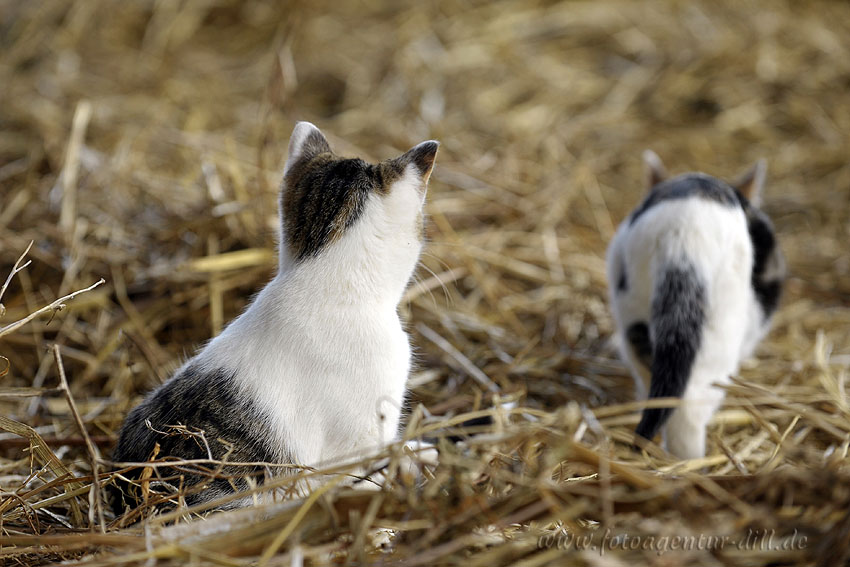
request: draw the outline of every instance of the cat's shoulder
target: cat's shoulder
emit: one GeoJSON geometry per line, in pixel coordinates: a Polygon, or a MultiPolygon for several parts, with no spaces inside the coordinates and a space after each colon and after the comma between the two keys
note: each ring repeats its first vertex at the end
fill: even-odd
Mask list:
{"type": "Polygon", "coordinates": [[[659,204],[688,199],[708,203],[716,203],[733,210],[741,208],[742,201],[739,194],[728,184],[721,180],[701,172],[692,172],[676,176],[657,184],[630,216],[629,224],[634,224],[648,211],[659,204]]]}

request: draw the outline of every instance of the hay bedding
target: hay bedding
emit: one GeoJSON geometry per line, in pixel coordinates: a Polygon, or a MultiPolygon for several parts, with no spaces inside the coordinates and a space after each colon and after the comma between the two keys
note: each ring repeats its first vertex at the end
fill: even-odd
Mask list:
{"type": "MultiPolygon", "coordinates": [[[[842,564],[850,560],[850,425],[846,382],[850,360],[850,164],[850,103],[850,5],[836,2],[519,2],[357,3],[229,1],[134,2],[0,2],[0,277],[6,278],[30,241],[29,265],[13,277],[1,300],[7,308],[0,324],[9,325],[64,296],[107,280],[0,338],[0,562],[31,566],[66,559],[86,564],[354,564],[681,565],[842,564]],[[407,437],[439,432],[504,400],[519,402],[463,449],[444,441],[441,462],[420,486],[402,473],[379,492],[332,486],[304,500],[208,516],[188,523],[189,512],[126,527],[96,505],[92,458],[107,459],[126,410],[241,309],[273,270],[276,189],[289,130],[300,117],[318,122],[342,153],[384,159],[427,137],[443,141],[429,196],[430,245],[403,308],[419,352],[407,437]],[[635,455],[625,445],[638,418],[629,379],[610,346],[611,321],[606,311],[603,254],[612,230],[641,196],[639,154],[651,145],[675,172],[695,168],[730,176],[761,155],[770,159],[767,209],[775,221],[792,273],[772,334],[732,387],[709,438],[709,455],[700,461],[674,462],[657,450],[635,455]],[[791,549],[765,549],[797,533],[791,549]]],[[[110,467],[101,460],[96,486],[110,482],[110,467]]],[[[398,447],[387,450],[393,469],[401,456],[398,447]]]]}

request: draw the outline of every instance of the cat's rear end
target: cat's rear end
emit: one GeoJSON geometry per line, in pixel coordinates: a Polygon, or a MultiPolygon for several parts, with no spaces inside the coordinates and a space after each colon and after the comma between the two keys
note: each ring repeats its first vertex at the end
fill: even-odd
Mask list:
{"type": "Polygon", "coordinates": [[[119,440],[112,457],[115,462],[139,462],[170,457],[175,466],[131,470],[123,475],[129,482],[120,480],[110,488],[110,499],[116,515],[152,495],[181,493],[189,506],[235,491],[247,489],[251,480],[261,485],[270,471],[258,464],[248,466],[219,464],[214,461],[234,463],[277,463],[278,458],[262,428],[265,418],[260,407],[236,386],[233,375],[224,369],[209,373],[196,364],[190,363],[130,412],[122,427],[119,440]]]}
{"type": "Polygon", "coordinates": [[[668,180],[656,155],[647,155],[650,192],[641,205],[621,224],[608,250],[608,273],[612,308],[617,324],[621,351],[636,378],[639,393],[650,398],[676,397],[684,399],[680,408],[646,409],[635,433],[649,440],[664,428],[667,450],[680,457],[699,457],[705,454],[705,426],[724,398],[723,390],[712,385],[726,383],[738,370],[741,360],[750,354],[767,329],[776,304],[785,268],[768,220],[749,199],[757,200],[764,177],[764,163],[758,164],[735,186],[701,173],[684,174],[668,180]]]}

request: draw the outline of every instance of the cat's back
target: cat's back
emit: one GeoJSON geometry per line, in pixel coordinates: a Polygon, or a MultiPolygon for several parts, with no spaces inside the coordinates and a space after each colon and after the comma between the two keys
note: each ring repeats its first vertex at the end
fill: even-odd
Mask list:
{"type": "Polygon", "coordinates": [[[323,375],[336,369],[347,374],[367,366],[372,360],[380,365],[385,358],[406,357],[409,353],[408,335],[403,331],[395,306],[349,304],[320,282],[321,274],[300,273],[280,275],[261,291],[246,311],[229,325],[198,357],[209,367],[223,366],[244,371],[260,364],[267,365],[259,375],[290,374],[290,384],[299,375],[321,366],[323,375]]]}
{"type": "Polygon", "coordinates": [[[280,275],[258,294],[251,306],[202,352],[196,358],[205,368],[229,368],[240,391],[245,392],[265,417],[266,432],[275,446],[287,448],[289,456],[300,462],[317,462],[333,458],[352,445],[343,439],[338,450],[320,449],[338,443],[333,439],[323,439],[323,432],[345,429],[347,424],[375,420],[376,400],[395,400],[395,406],[383,409],[398,418],[410,364],[410,345],[394,306],[366,305],[346,302],[323,286],[321,271],[300,270],[296,273],[280,275]]]}
{"type": "Polygon", "coordinates": [[[712,282],[710,296],[717,291],[735,289],[737,295],[745,294],[752,268],[753,248],[748,232],[747,219],[735,189],[720,180],[701,173],[688,173],[658,183],[635,209],[621,224],[609,247],[607,260],[609,277],[613,284],[610,288],[611,301],[621,318],[630,318],[627,314],[648,318],[658,279],[670,269],[679,271],[695,281],[712,282]]]}
{"type": "Polygon", "coordinates": [[[745,214],[739,197],[731,186],[713,177],[700,173],[689,173],[672,178],[657,185],[644,200],[620,226],[613,245],[633,264],[644,266],[646,270],[651,270],[659,264],[689,260],[710,268],[731,259],[738,263],[752,253],[745,214]]]}

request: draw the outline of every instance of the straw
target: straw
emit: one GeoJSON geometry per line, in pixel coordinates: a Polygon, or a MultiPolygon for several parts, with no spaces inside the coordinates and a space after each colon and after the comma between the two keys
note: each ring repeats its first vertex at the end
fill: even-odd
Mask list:
{"type": "Polygon", "coordinates": [[[0,564],[30,566],[66,562],[83,565],[390,565],[539,566],[845,564],[850,560],[850,398],[850,232],[850,104],[850,4],[837,2],[630,1],[372,2],[287,1],[137,2],[43,0],[6,3],[0,23],[0,335],[0,564]],[[402,437],[418,450],[398,444],[328,470],[270,466],[268,482],[252,489],[259,505],[224,512],[181,506],[190,488],[156,482],[174,470],[224,476],[257,463],[225,463],[209,459],[146,464],[147,503],[116,518],[108,508],[105,487],[141,463],[111,463],[110,453],[127,412],[240,312],[273,274],[278,256],[278,191],[290,131],[298,119],[317,123],[340,154],[374,160],[395,157],[425,139],[440,139],[441,147],[427,193],[425,254],[399,309],[415,352],[402,437]],[[605,251],[612,232],[644,196],[641,154],[656,151],[672,175],[698,169],[730,180],[761,157],[769,164],[763,207],[773,220],[791,272],[772,330],[726,390],[726,401],[709,428],[705,458],[679,462],[654,444],[631,450],[640,409],[675,404],[675,400],[636,403],[632,379],[614,349],[605,278],[605,251]],[[320,492],[300,492],[307,477],[333,481],[320,492]],[[696,542],[691,549],[670,550],[673,539],[696,542]],[[578,549],[579,536],[597,548],[578,549]]]}

